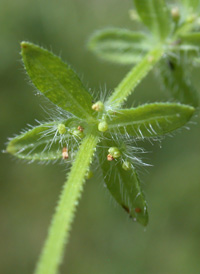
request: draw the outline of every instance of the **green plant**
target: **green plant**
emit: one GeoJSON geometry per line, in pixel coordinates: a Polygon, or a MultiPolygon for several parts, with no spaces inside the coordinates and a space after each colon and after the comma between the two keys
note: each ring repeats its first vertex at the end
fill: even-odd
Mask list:
{"type": "Polygon", "coordinates": [[[91,175],[90,167],[95,155],[102,172],[105,184],[113,197],[128,213],[131,218],[146,226],[148,222],[147,204],[141,188],[136,167],[144,164],[137,154],[144,151],[137,147],[136,141],[143,139],[154,139],[167,134],[185,125],[193,115],[198,102],[196,92],[190,88],[190,84],[183,78],[185,59],[181,58],[183,52],[187,52],[187,62],[192,62],[197,56],[199,34],[189,32],[196,28],[197,17],[193,16],[189,21],[184,10],[194,13],[198,1],[183,1],[184,7],[171,13],[163,0],[134,1],[140,19],[150,30],[152,34],[136,33],[125,30],[107,30],[96,33],[89,42],[90,48],[103,58],[122,63],[137,63],[119,84],[111,95],[93,102],[93,97],[84,86],[74,71],[57,57],[48,51],[28,42],[21,43],[23,61],[27,72],[32,82],[39,91],[56,106],[57,116],[51,121],[34,127],[11,140],[6,148],[8,152],[22,159],[45,161],[56,160],[60,159],[71,167],[50,227],[49,234],[36,270],[37,274],[56,273],[61,260],[65,242],[68,238],[70,228],[85,180],[91,175]],[[161,74],[165,87],[169,87],[174,99],[183,103],[155,103],[142,105],[135,108],[126,109],[121,106],[134,89],[147,74],[160,61],[162,67],[161,74]],[[145,55],[138,55],[142,49],[145,55]]]}

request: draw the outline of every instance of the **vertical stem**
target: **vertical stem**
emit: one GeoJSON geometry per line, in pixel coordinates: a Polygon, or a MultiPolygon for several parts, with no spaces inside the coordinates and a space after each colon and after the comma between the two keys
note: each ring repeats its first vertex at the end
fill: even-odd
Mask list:
{"type": "Polygon", "coordinates": [[[156,48],[151,51],[145,56],[141,62],[140,62],[135,66],[133,68],[120,83],[115,89],[114,93],[111,96],[108,100],[106,104],[108,105],[112,105],[113,107],[117,107],[126,100],[128,96],[133,90],[147,74],[161,58],[163,54],[163,49],[161,46],[156,48]]]}
{"type": "Polygon", "coordinates": [[[77,154],[70,173],[62,191],[60,199],[54,215],[52,221],[46,241],[38,264],[36,269],[35,274],[53,274],[57,273],[59,265],[61,261],[63,255],[64,245],[68,242],[69,233],[74,216],[76,205],[77,207],[78,202],[77,202],[81,194],[85,180],[86,172],[88,171],[90,163],[92,159],[93,154],[98,141],[98,137],[90,132],[83,141],[77,154]]]}

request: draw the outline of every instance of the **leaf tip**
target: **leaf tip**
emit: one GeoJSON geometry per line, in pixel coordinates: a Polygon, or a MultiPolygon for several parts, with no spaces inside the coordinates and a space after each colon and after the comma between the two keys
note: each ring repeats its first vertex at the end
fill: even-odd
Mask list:
{"type": "Polygon", "coordinates": [[[30,49],[31,45],[31,43],[30,42],[22,41],[20,44],[21,48],[21,52],[24,53],[26,51],[28,50],[26,49],[30,49]]]}
{"type": "Polygon", "coordinates": [[[21,44],[20,44],[22,49],[26,49],[27,48],[29,43],[24,41],[22,41],[21,44]]]}
{"type": "Polygon", "coordinates": [[[14,154],[15,150],[13,145],[12,145],[10,142],[7,146],[5,151],[8,153],[13,154],[14,154]]]}

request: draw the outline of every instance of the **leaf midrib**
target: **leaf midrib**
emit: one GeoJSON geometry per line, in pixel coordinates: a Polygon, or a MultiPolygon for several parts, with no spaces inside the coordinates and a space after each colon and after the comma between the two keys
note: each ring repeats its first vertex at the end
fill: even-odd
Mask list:
{"type": "Polygon", "coordinates": [[[146,122],[150,122],[152,120],[164,119],[167,118],[165,119],[175,116],[175,117],[177,116],[173,114],[173,115],[160,116],[156,116],[152,118],[148,118],[144,120],[144,119],[142,120],[130,122],[122,122],[113,124],[109,124],[109,125],[111,128],[113,127],[117,127],[115,126],[121,127],[131,125],[140,124],[144,124],[146,122]]]}
{"type": "MultiPolygon", "coordinates": [[[[77,100],[75,100],[72,94],[66,90],[66,89],[55,76],[53,73],[49,72],[49,71],[39,60],[37,61],[40,66],[41,64],[42,69],[43,67],[46,72],[47,70],[47,74],[48,74],[53,77],[53,78],[58,84],[61,88],[70,98],[75,104],[76,105],[78,105],[79,109],[81,109],[84,114],[85,112],[86,116],[87,117],[91,117],[89,118],[93,117],[81,106],[82,105],[78,103],[77,100]]],[[[84,89],[86,92],[88,91],[84,89]]],[[[45,92],[49,92],[48,90],[45,92]]],[[[48,97],[47,98],[50,100],[48,97]]],[[[74,112],[73,114],[75,115],[74,112]]],[[[78,118],[80,118],[79,116],[78,118]]]]}

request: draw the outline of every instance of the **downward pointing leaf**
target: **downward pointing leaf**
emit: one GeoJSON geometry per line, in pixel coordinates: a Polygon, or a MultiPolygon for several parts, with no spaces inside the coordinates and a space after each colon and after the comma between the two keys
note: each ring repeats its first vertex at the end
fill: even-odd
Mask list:
{"type": "Polygon", "coordinates": [[[51,101],[58,106],[63,109],[70,112],[76,116],[83,119],[88,119],[92,114],[92,97],[87,91],[84,87],[82,83],[74,71],[58,57],[54,55],[50,52],[33,44],[26,42],[21,42],[22,51],[22,55],[23,59],[27,72],[31,79],[33,83],[37,88],[41,92],[51,101]]]}
{"type": "Polygon", "coordinates": [[[133,32],[128,30],[118,29],[105,29],[107,30],[102,30],[95,33],[90,39],[88,45],[91,50],[101,58],[109,61],[118,63],[123,64],[131,64],[138,63],[142,59],[143,55],[147,53],[151,48],[151,43],[145,34],[137,32],[133,32]]]}
{"type": "Polygon", "coordinates": [[[134,0],[134,3],[137,11],[142,21],[146,26],[154,35],[158,40],[162,40],[164,39],[170,34],[172,26],[172,22],[170,14],[164,0],[134,0]]]}
{"type": "MultiPolygon", "coordinates": [[[[57,130],[58,122],[53,122],[51,123],[47,123],[37,126],[14,138],[10,141],[8,145],[6,151],[14,155],[19,158],[30,160],[35,160],[44,161],[60,159],[62,158],[62,149],[70,144],[70,149],[76,145],[75,141],[70,134],[66,130],[66,133],[61,136],[57,130]]],[[[71,118],[64,122],[66,128],[72,127],[76,121],[75,119],[71,118]]]]}
{"type": "MultiPolygon", "coordinates": [[[[187,66],[183,63],[182,65],[181,59],[178,60],[170,58],[171,59],[163,59],[160,65],[159,72],[160,70],[161,80],[163,81],[164,87],[166,87],[167,92],[170,92],[174,99],[184,104],[188,104],[193,106],[196,107],[199,105],[199,97],[197,92],[190,80],[190,78],[188,74],[188,68],[186,71],[185,66],[187,66]]],[[[186,65],[189,66],[189,64],[186,65]]]]}
{"type": "Polygon", "coordinates": [[[100,144],[104,147],[99,147],[97,153],[98,151],[99,160],[105,183],[109,191],[113,197],[129,214],[131,218],[136,219],[140,223],[145,226],[147,225],[148,219],[147,204],[141,189],[140,182],[138,176],[134,167],[132,166],[130,170],[123,170],[121,160],[107,161],[108,148],[117,145],[112,142],[108,141],[104,141],[100,144]]]}
{"type": "Polygon", "coordinates": [[[153,137],[159,135],[163,135],[181,127],[189,121],[194,112],[194,108],[186,105],[166,103],[154,103],[140,106],[136,108],[130,109],[123,109],[119,110],[119,112],[114,114],[113,117],[108,120],[109,129],[117,133],[118,132],[125,134],[127,133],[132,136],[142,137],[153,137]]]}

